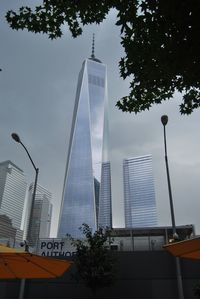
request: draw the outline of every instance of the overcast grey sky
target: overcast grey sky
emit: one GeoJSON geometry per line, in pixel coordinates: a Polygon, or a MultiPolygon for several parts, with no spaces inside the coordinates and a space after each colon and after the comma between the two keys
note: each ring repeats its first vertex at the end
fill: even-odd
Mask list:
{"type": "MultiPolygon", "coordinates": [[[[1,0],[0,5],[1,22],[0,27],[1,44],[0,49],[0,66],[3,70],[0,74],[0,162],[9,159],[25,171],[28,184],[34,179],[34,170],[23,149],[10,138],[11,132],[17,132],[29,150],[36,165],[40,169],[39,183],[53,193],[53,214],[51,235],[56,236],[67,152],[73,107],[75,97],[78,74],[84,59],[90,56],[91,48],[92,32],[96,34],[95,54],[101,61],[107,65],[109,110],[110,142],[109,151],[112,169],[113,211],[113,223],[115,227],[124,227],[122,167],[122,159],[147,154],[153,154],[153,167],[155,183],[156,199],[159,225],[171,225],[164,156],[163,137],[163,128],[160,121],[161,114],[166,114],[170,117],[167,129],[169,164],[177,225],[195,224],[196,232],[200,234],[200,219],[199,215],[200,205],[200,157],[199,153],[200,145],[199,135],[200,127],[199,119],[200,110],[195,111],[191,116],[181,116],[178,111],[179,95],[174,99],[161,105],[154,106],[151,110],[137,115],[123,113],[114,106],[117,100],[128,93],[129,83],[119,77],[118,62],[123,53],[120,43],[120,37],[119,32],[115,25],[115,12],[111,13],[105,22],[99,26],[88,26],[81,37],[73,39],[67,29],[63,37],[55,41],[50,41],[46,35],[29,33],[25,31],[11,31],[6,22],[4,16],[8,9],[14,9],[23,5],[28,5],[34,1],[16,0],[1,0]]],[[[42,2],[37,0],[36,4],[42,2]]]]}

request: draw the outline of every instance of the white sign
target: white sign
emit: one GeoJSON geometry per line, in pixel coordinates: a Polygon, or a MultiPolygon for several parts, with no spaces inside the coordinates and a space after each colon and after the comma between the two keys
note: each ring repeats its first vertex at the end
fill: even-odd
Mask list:
{"type": "Polygon", "coordinates": [[[47,239],[39,239],[38,242],[36,252],[39,255],[44,256],[63,257],[70,257],[76,254],[75,249],[71,244],[71,242],[69,239],[49,238],[47,239]]]}

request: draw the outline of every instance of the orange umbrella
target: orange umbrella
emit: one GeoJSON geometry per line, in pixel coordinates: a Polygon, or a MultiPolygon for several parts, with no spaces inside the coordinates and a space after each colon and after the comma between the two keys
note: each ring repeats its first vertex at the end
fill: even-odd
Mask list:
{"type": "Polygon", "coordinates": [[[186,240],[165,245],[164,248],[173,255],[177,257],[187,258],[192,259],[200,259],[200,237],[196,237],[198,238],[194,238],[186,240]]]}
{"type": "Polygon", "coordinates": [[[70,261],[57,259],[48,257],[40,256],[30,253],[0,245],[0,279],[17,278],[52,278],[61,276],[70,266],[73,263],[70,261]]]}

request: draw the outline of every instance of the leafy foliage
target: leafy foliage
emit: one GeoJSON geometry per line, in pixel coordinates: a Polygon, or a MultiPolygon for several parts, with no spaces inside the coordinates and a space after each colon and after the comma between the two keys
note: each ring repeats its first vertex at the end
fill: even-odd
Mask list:
{"type": "Polygon", "coordinates": [[[74,261],[76,268],[76,272],[75,277],[78,281],[80,279],[84,281],[87,287],[89,287],[94,293],[98,289],[102,287],[110,286],[114,281],[114,266],[115,262],[108,247],[109,245],[109,231],[104,231],[101,228],[92,234],[91,230],[87,224],[83,224],[83,226],[79,229],[81,229],[85,238],[84,240],[77,240],[71,237],[72,244],[76,249],[76,253],[74,261]]]}
{"type": "Polygon", "coordinates": [[[194,295],[200,298],[200,281],[198,282],[194,285],[193,290],[194,295]]]}
{"type": "Polygon", "coordinates": [[[6,18],[12,29],[22,29],[27,28],[29,31],[46,33],[52,39],[61,37],[62,33],[63,24],[67,23],[73,37],[76,37],[82,33],[82,26],[93,23],[101,23],[106,17],[109,11],[114,8],[118,11],[116,25],[121,27],[121,43],[124,48],[125,55],[121,60],[119,64],[122,79],[131,78],[130,87],[130,94],[117,102],[117,107],[123,111],[137,113],[143,110],[149,109],[153,104],[157,104],[172,97],[177,90],[183,94],[183,98],[180,108],[180,112],[184,114],[189,114],[200,105],[200,24],[199,20],[200,14],[200,0],[125,0],[104,0],[100,1],[86,0],[43,0],[43,4],[35,7],[34,12],[28,7],[21,7],[18,13],[11,11],[7,11],[6,18]]]}

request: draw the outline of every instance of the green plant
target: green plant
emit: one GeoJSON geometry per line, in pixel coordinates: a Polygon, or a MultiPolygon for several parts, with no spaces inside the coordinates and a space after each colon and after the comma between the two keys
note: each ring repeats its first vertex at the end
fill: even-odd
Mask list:
{"type": "Polygon", "coordinates": [[[200,299],[200,281],[198,281],[198,283],[197,281],[193,287],[193,291],[194,295],[199,297],[200,299]]]}
{"type": "Polygon", "coordinates": [[[8,23],[12,29],[24,29],[36,33],[41,32],[47,34],[51,40],[62,36],[64,26],[67,26],[73,37],[77,37],[81,34],[85,25],[94,23],[98,24],[102,23],[110,11],[114,9],[117,13],[116,24],[121,29],[121,44],[124,50],[124,56],[119,63],[121,78],[130,80],[130,94],[117,101],[117,107],[123,111],[137,113],[144,110],[148,110],[152,105],[160,103],[171,98],[177,91],[182,93],[182,102],[180,105],[180,112],[183,114],[191,114],[194,109],[200,107],[200,39],[199,30],[200,0],[194,0],[104,0],[100,1],[88,0],[43,0],[41,5],[37,5],[33,9],[27,6],[19,8],[18,13],[11,10],[7,12],[6,17],[8,23]]]}
{"type": "Polygon", "coordinates": [[[81,280],[84,281],[85,285],[90,288],[94,296],[98,289],[112,285],[114,281],[115,277],[114,272],[115,274],[115,260],[112,255],[112,252],[109,250],[110,240],[109,230],[104,230],[101,228],[95,231],[93,235],[90,228],[87,224],[83,224],[81,228],[83,233],[84,239],[77,239],[71,238],[72,245],[76,248],[76,254],[74,257],[74,262],[76,270],[73,276],[77,281],[81,280]]]}

